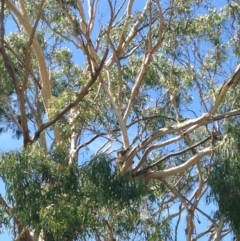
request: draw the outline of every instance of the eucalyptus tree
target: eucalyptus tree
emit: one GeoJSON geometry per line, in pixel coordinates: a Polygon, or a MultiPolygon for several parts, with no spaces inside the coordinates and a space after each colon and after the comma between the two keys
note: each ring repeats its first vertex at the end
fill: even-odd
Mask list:
{"type": "Polygon", "coordinates": [[[1,222],[3,227],[10,229],[15,240],[175,240],[179,239],[194,240],[207,237],[211,240],[220,240],[230,233],[239,234],[239,216],[237,206],[239,198],[238,164],[239,116],[240,42],[239,27],[240,1],[209,1],[175,0],[167,1],[149,0],[143,1],[125,0],[119,1],[101,0],[76,1],[54,0],[31,1],[27,0],[1,0],[1,62],[0,116],[1,132],[7,131],[20,141],[21,147],[10,152],[1,151],[0,175],[6,189],[6,195],[0,197],[1,222]],[[215,212],[210,211],[213,203],[217,206],[215,212]],[[115,165],[116,153],[121,160],[115,165]],[[211,204],[209,208],[205,208],[205,202],[211,204]]]}

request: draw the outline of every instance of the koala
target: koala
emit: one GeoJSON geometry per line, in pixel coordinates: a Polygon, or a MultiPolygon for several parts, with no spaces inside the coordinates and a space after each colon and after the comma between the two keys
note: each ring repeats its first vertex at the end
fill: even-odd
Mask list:
{"type": "MultiPolygon", "coordinates": [[[[127,152],[128,152],[130,148],[125,149],[127,150],[122,150],[117,152],[116,159],[116,166],[118,166],[118,167],[123,165],[124,164],[126,160],[126,156],[125,156],[127,152]]],[[[128,168],[128,171],[129,173],[132,169],[132,165],[128,168]]]]}

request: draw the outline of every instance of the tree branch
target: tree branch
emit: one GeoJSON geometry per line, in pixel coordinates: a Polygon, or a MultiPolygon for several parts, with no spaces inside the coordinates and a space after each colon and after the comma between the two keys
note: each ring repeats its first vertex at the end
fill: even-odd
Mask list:
{"type": "Polygon", "coordinates": [[[103,67],[103,66],[108,54],[108,49],[107,49],[99,66],[95,71],[91,78],[91,80],[87,83],[85,87],[84,86],[78,95],[78,96],[76,100],[72,102],[66,107],[50,121],[48,122],[43,124],[35,133],[35,135],[32,141],[33,142],[34,142],[38,139],[41,132],[55,123],[66,113],[72,108],[76,106],[88,93],[90,87],[94,84],[98,77],[103,67]]]}
{"type": "Polygon", "coordinates": [[[216,100],[212,108],[209,113],[209,114],[214,115],[216,112],[218,108],[222,102],[229,88],[231,87],[235,88],[235,86],[239,83],[240,77],[240,64],[239,64],[236,69],[233,75],[229,79],[229,80],[224,83],[220,90],[216,100]]]}
{"type": "Polygon", "coordinates": [[[150,169],[158,165],[167,159],[171,158],[172,157],[177,156],[189,151],[211,139],[211,137],[209,136],[199,142],[191,146],[190,147],[178,152],[172,153],[169,154],[165,156],[159,160],[150,165],[145,168],[141,170],[136,172],[134,175],[135,176],[137,176],[145,173],[150,169]]]}
{"type": "MultiPolygon", "coordinates": [[[[49,81],[49,76],[45,60],[41,47],[35,35],[33,38],[33,49],[35,53],[38,63],[39,70],[42,86],[41,92],[45,108],[46,112],[48,110],[49,104],[50,99],[52,95],[51,88],[50,79],[49,81]]],[[[32,27],[29,22],[27,18],[21,14],[11,0],[5,0],[6,3],[8,7],[15,15],[21,23],[25,29],[29,37],[31,36],[32,32],[32,27]]]]}
{"type": "Polygon", "coordinates": [[[23,83],[22,88],[25,91],[27,87],[28,77],[30,70],[30,49],[32,45],[34,36],[35,36],[37,26],[39,22],[43,8],[45,1],[46,0],[42,0],[39,7],[38,13],[36,17],[36,20],[32,29],[32,31],[29,37],[29,40],[27,45],[25,49],[24,48],[25,59],[26,57],[25,67],[25,71],[23,83]]]}
{"type": "Polygon", "coordinates": [[[190,167],[194,165],[203,157],[210,154],[225,143],[224,142],[223,140],[222,142],[220,142],[214,147],[208,147],[202,150],[195,155],[190,158],[189,159],[189,160],[182,164],[176,167],[174,167],[160,171],[155,171],[147,172],[145,175],[146,178],[151,178],[156,179],[174,175],[182,172],[186,170],[190,167]]]}

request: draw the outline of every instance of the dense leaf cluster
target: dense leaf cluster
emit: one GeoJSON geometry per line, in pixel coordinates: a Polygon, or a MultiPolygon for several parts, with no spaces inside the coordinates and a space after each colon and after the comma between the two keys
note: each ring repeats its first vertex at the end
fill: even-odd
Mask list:
{"type": "Polygon", "coordinates": [[[214,165],[209,178],[209,183],[211,187],[211,192],[210,197],[213,197],[219,207],[219,211],[216,213],[217,215],[222,214],[225,216],[233,229],[234,233],[238,236],[240,235],[240,210],[239,208],[240,198],[240,142],[239,127],[235,125],[228,125],[228,139],[226,142],[227,148],[221,151],[220,150],[216,157],[217,161],[214,165]]]}
{"type": "Polygon", "coordinates": [[[46,240],[73,240],[89,234],[89,230],[94,230],[103,227],[112,219],[116,219],[115,232],[120,236],[126,231],[131,232],[134,227],[134,219],[139,217],[142,198],[144,197],[151,202],[155,200],[154,193],[140,180],[134,180],[128,175],[122,176],[112,165],[108,157],[104,155],[100,155],[93,158],[86,164],[79,168],[74,165],[69,165],[66,153],[61,148],[47,153],[42,149],[36,147],[32,147],[24,151],[8,152],[1,154],[1,160],[0,173],[1,177],[5,182],[8,201],[12,204],[12,212],[16,214],[23,226],[29,226],[39,234],[43,228],[46,240]]]}

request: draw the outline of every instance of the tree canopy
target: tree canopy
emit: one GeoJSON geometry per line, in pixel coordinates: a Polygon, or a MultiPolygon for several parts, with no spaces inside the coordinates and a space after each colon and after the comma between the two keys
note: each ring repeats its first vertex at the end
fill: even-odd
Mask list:
{"type": "Polygon", "coordinates": [[[181,240],[196,241],[202,238],[217,241],[232,236],[240,239],[240,176],[239,158],[240,154],[240,101],[239,97],[240,65],[240,0],[213,1],[205,0],[172,0],[168,1],[154,0],[139,1],[135,0],[43,0],[39,1],[21,0],[2,0],[0,18],[0,135],[6,132],[21,143],[21,147],[10,151],[0,150],[0,177],[7,193],[0,195],[0,219],[2,231],[9,230],[15,241],[59,241],[90,240],[103,241],[126,240],[181,240]]]}

